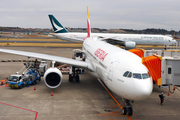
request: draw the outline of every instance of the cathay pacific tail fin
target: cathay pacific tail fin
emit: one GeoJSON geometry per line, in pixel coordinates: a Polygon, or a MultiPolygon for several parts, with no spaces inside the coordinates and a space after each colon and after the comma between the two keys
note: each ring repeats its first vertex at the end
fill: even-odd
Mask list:
{"type": "Polygon", "coordinates": [[[55,33],[67,33],[68,32],[59,22],[53,15],[48,15],[52,25],[53,29],[55,33]]]}

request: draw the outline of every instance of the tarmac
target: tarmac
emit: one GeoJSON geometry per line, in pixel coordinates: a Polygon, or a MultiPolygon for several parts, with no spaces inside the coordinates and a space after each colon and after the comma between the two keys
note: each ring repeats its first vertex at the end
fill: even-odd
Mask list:
{"type": "MultiPolygon", "coordinates": [[[[63,75],[63,79],[62,84],[58,88],[53,90],[53,96],[51,96],[51,90],[44,84],[43,79],[34,86],[25,87],[21,89],[12,89],[4,85],[0,87],[0,120],[80,120],[78,119],[85,120],[163,120],[176,120],[180,118],[180,91],[175,90],[174,94],[168,95],[168,88],[160,88],[154,84],[153,92],[146,100],[140,101],[136,101],[132,104],[134,112],[132,116],[121,116],[121,109],[117,103],[113,99],[97,79],[86,72],[80,75],[80,83],[73,82],[69,83],[68,79],[68,75],[63,75]],[[159,93],[163,92],[166,98],[162,107],[160,104],[159,93]]],[[[73,53],[72,51],[74,48],[45,47],[12,47],[1,47],[0,48],[9,49],[19,50],[32,52],[43,53],[53,55],[61,56],[71,58],[73,53]]],[[[23,67],[23,62],[0,62],[0,79],[6,78],[10,75],[15,73],[23,67]]],[[[0,60],[5,59],[28,59],[25,57],[3,53],[0,53],[0,60]]],[[[122,99],[112,93],[112,94],[120,105],[124,105],[122,99]]],[[[174,88],[172,86],[171,90],[174,88]]]]}
{"type": "MultiPolygon", "coordinates": [[[[36,38],[26,37],[28,38],[24,37],[26,38],[0,38],[0,46],[6,47],[9,46],[21,46],[34,47],[32,46],[41,47],[78,47],[82,48],[82,43],[80,42],[65,41],[60,39],[51,39],[47,37],[48,38],[36,38]]],[[[160,49],[164,48],[164,46],[150,45],[136,45],[137,49],[138,47],[145,48],[143,47],[148,48],[162,48],[160,49]]]]}

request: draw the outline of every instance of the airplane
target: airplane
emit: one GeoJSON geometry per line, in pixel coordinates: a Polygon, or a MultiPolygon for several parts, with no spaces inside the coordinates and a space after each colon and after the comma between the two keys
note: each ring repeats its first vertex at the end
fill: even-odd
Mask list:
{"type": "MultiPolygon", "coordinates": [[[[174,40],[171,36],[163,35],[159,35],[141,34],[122,34],[104,33],[91,33],[92,38],[93,37],[97,37],[100,38],[109,43],[116,45],[124,46],[127,49],[131,49],[136,47],[136,45],[161,45],[165,46],[170,45],[174,45],[176,44],[176,40],[174,40]]],[[[53,28],[54,33],[51,33],[50,36],[54,36],[63,40],[69,40],[79,42],[84,41],[82,40],[86,37],[86,33],[70,32],[67,31],[53,15],[49,15],[49,18],[53,28]]]]}
{"type": "MultiPolygon", "coordinates": [[[[44,54],[24,51],[12,50],[4,49],[0,49],[0,52],[8,53],[18,55],[48,60],[52,62],[52,67],[48,68],[44,75],[44,81],[46,86],[50,88],[55,88],[59,87],[63,79],[61,71],[54,67],[55,62],[58,62],[70,65],[74,67],[85,68],[88,72],[102,81],[103,81],[106,86],[114,93],[124,99],[125,105],[122,110],[123,115],[127,115],[131,116],[133,113],[131,102],[136,101],[140,101],[145,99],[152,93],[153,85],[153,81],[151,76],[148,70],[142,63],[141,58],[134,54],[128,51],[108,43],[99,38],[91,37],[90,19],[89,14],[89,10],[87,6],[87,26],[88,30],[87,35],[84,39],[82,51],[85,56],[85,60],[81,61],[63,57],[44,54]]],[[[72,74],[69,74],[69,81],[75,80],[79,81],[79,74],[75,74],[73,71],[72,74]]]]}

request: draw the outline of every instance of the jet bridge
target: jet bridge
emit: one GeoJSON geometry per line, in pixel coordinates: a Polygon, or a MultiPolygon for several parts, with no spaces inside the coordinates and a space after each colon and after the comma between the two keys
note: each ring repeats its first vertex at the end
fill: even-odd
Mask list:
{"type": "Polygon", "coordinates": [[[142,58],[142,62],[148,69],[151,74],[153,79],[156,84],[156,85],[160,86],[165,85],[180,85],[180,50],[145,50],[138,49],[140,50],[135,49],[137,50],[129,50],[137,55],[142,58]],[[144,55],[142,57],[142,51],[144,51],[144,55]],[[139,52],[139,53],[137,52],[138,50],[139,52]]]}

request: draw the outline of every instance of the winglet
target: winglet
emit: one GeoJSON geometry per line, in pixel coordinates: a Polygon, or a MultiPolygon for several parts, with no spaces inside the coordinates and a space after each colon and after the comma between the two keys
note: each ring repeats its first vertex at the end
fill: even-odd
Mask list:
{"type": "Polygon", "coordinates": [[[56,33],[67,33],[68,32],[59,22],[53,15],[48,15],[54,31],[56,33]]]}
{"type": "Polygon", "coordinates": [[[90,23],[89,10],[87,5],[87,17],[88,15],[87,24],[87,28],[88,32],[87,36],[84,40],[87,38],[90,38],[91,31],[90,24],[90,23]]]}

